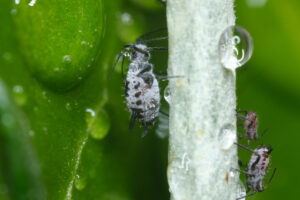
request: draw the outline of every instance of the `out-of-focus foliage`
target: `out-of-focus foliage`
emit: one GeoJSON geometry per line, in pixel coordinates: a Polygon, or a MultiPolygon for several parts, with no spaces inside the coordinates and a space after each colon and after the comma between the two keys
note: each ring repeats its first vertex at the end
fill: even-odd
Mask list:
{"type": "MultiPolygon", "coordinates": [[[[14,1],[5,0],[0,2],[0,169],[0,199],[92,199],[115,200],[142,199],[167,199],[169,194],[166,181],[167,141],[159,139],[152,131],[146,138],[141,139],[141,129],[137,126],[132,134],[128,129],[129,116],[124,103],[121,76],[119,66],[114,74],[112,80],[108,80],[110,70],[117,54],[125,43],[131,43],[141,34],[151,29],[165,25],[164,7],[157,2],[151,3],[145,7],[134,1],[75,0],[55,1],[32,1],[28,0],[14,1]]],[[[166,53],[162,61],[166,62],[166,53]]]]}
{"type": "MultiPolygon", "coordinates": [[[[165,25],[165,8],[155,0],[87,0],[41,1],[21,0],[19,5],[14,4],[19,1],[1,0],[0,5],[0,188],[0,200],[21,199],[72,199],[93,199],[114,200],[141,199],[145,200],[160,199],[164,200],[169,198],[166,176],[167,154],[167,141],[159,139],[152,130],[145,138],[141,139],[141,129],[136,127],[133,133],[128,132],[129,116],[124,101],[120,66],[113,74],[112,80],[108,80],[111,67],[122,46],[132,42],[143,33],[165,25]],[[35,6],[29,6],[29,2],[35,2],[35,6]]],[[[299,0],[238,0],[236,4],[237,23],[247,29],[253,37],[255,48],[253,56],[246,66],[240,69],[237,74],[238,109],[256,110],[259,117],[259,133],[268,127],[268,132],[259,142],[251,144],[253,148],[262,142],[273,145],[271,169],[278,168],[273,181],[266,191],[251,198],[256,199],[290,199],[299,197],[297,191],[300,176],[297,172],[300,158],[297,154],[300,137],[298,133],[300,106],[300,73],[299,40],[300,4],[299,0]]],[[[157,73],[165,74],[167,53],[154,53],[152,60],[157,73]]],[[[241,159],[246,163],[249,158],[248,152],[240,151],[241,159]]]]}

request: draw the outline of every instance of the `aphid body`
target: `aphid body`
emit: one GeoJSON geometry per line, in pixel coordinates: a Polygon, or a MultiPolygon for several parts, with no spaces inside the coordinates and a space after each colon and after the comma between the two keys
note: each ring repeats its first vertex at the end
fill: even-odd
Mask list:
{"type": "Polygon", "coordinates": [[[258,120],[255,112],[251,111],[248,111],[245,117],[244,128],[246,132],[246,136],[248,140],[258,140],[258,135],[257,131],[258,127],[258,120]]]}
{"type": "Polygon", "coordinates": [[[238,169],[236,170],[240,172],[246,174],[247,180],[246,178],[246,182],[248,189],[253,191],[253,192],[245,196],[237,198],[237,200],[249,197],[257,193],[258,192],[263,192],[265,188],[269,185],[275,173],[276,169],[276,167],[274,170],[266,186],[264,188],[263,184],[263,180],[265,176],[269,166],[270,160],[270,153],[272,152],[272,148],[270,147],[266,147],[263,145],[253,150],[246,146],[241,144],[236,143],[238,146],[252,152],[252,155],[248,164],[246,171],[240,170],[238,169]]]}
{"type": "Polygon", "coordinates": [[[247,175],[247,187],[253,191],[257,192],[261,192],[264,190],[262,182],[268,168],[270,160],[269,156],[271,152],[271,148],[268,148],[263,145],[261,145],[261,146],[254,150],[254,152],[251,157],[250,161],[248,164],[248,171],[249,175],[247,175]]]}
{"type": "Polygon", "coordinates": [[[153,65],[149,61],[150,57],[150,53],[147,49],[147,46],[143,44],[134,44],[130,58],[131,63],[130,63],[126,78],[125,89],[126,103],[132,117],[132,124],[136,118],[146,129],[148,126],[152,126],[159,112],[160,104],[160,95],[158,82],[153,72],[153,65]]]}
{"type": "Polygon", "coordinates": [[[239,111],[237,114],[238,117],[244,120],[244,129],[246,133],[244,134],[239,134],[239,136],[247,139],[248,141],[248,145],[249,145],[251,140],[257,140],[259,139],[258,134],[258,119],[256,113],[252,111],[239,111]],[[238,113],[240,112],[245,112],[246,115],[245,116],[238,113]]]}

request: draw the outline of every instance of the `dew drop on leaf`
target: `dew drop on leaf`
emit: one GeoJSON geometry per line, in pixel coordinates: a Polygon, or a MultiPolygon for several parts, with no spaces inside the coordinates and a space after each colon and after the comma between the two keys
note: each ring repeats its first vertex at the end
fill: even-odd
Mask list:
{"type": "Polygon", "coordinates": [[[235,70],[239,67],[244,65],[251,57],[253,52],[253,41],[251,36],[248,32],[248,31],[243,28],[239,26],[230,26],[224,30],[220,37],[218,51],[219,49],[219,58],[221,63],[225,68],[231,70],[235,75],[235,70]]]}
{"type": "Polygon", "coordinates": [[[13,94],[15,102],[20,106],[21,106],[25,105],[27,101],[27,97],[22,86],[20,85],[15,85],[13,88],[13,94]]]}
{"type": "Polygon", "coordinates": [[[110,127],[110,121],[107,113],[102,109],[95,111],[89,108],[87,108],[86,111],[86,120],[88,128],[88,131],[91,137],[98,140],[102,139],[106,136],[109,131],[110,127]]]}
{"type": "Polygon", "coordinates": [[[75,187],[76,189],[80,191],[84,189],[86,185],[86,179],[77,174],[75,178],[75,183],[74,181],[75,187]]]}

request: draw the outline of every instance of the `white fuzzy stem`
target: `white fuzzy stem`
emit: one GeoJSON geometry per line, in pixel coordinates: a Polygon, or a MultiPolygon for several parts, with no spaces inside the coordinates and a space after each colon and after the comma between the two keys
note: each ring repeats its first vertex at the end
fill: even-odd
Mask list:
{"type": "Polygon", "coordinates": [[[172,200],[234,200],[242,195],[238,191],[240,187],[238,174],[230,173],[230,168],[238,168],[237,147],[233,144],[236,140],[236,110],[235,78],[232,72],[225,69],[220,63],[218,53],[218,44],[221,33],[228,27],[235,24],[235,17],[233,7],[233,0],[167,0],[167,18],[169,34],[169,75],[184,75],[182,79],[170,80],[171,95],[170,100],[170,128],[168,178],[172,200]]]}

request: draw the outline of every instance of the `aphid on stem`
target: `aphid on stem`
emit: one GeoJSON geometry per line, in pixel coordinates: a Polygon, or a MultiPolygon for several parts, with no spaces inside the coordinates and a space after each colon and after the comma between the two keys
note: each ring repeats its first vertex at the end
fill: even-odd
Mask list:
{"type": "Polygon", "coordinates": [[[129,128],[132,132],[136,118],[144,127],[143,136],[145,136],[147,132],[148,127],[153,125],[157,116],[159,112],[160,106],[160,91],[157,78],[166,79],[171,77],[165,76],[160,77],[156,76],[153,72],[153,65],[149,62],[151,55],[150,51],[157,50],[167,50],[167,47],[148,47],[146,44],[161,40],[165,40],[169,37],[162,37],[145,40],[144,41],[144,37],[159,31],[166,30],[166,28],[161,28],[154,31],[145,34],[138,38],[135,43],[123,46],[121,53],[118,56],[116,61],[113,67],[112,72],[116,66],[120,58],[122,57],[122,77],[124,84],[125,89],[126,103],[131,115],[130,125],[129,128]],[[126,80],[124,80],[124,69],[123,71],[124,59],[125,57],[129,57],[130,62],[129,69],[127,73],[126,80]]]}
{"type": "MultiPolygon", "coordinates": [[[[237,111],[237,117],[243,120],[244,120],[244,122],[243,126],[246,133],[244,134],[240,134],[237,136],[244,138],[246,138],[248,141],[248,145],[249,145],[251,140],[255,140],[255,141],[259,139],[258,132],[258,119],[256,113],[253,111],[237,111]],[[240,114],[242,113],[246,114],[244,115],[240,114]]],[[[262,135],[266,132],[266,129],[262,135]]]]}
{"type": "Polygon", "coordinates": [[[275,174],[276,170],[276,167],[274,170],[270,178],[267,183],[263,185],[263,180],[269,166],[270,160],[270,153],[272,152],[272,148],[270,147],[266,147],[263,145],[253,150],[246,146],[238,143],[234,143],[237,145],[242,148],[251,152],[252,154],[251,158],[245,171],[237,169],[234,169],[242,173],[246,174],[247,179],[246,180],[248,190],[247,192],[252,189],[253,192],[244,196],[240,197],[239,196],[236,200],[247,198],[257,193],[258,192],[262,192],[267,188],[275,174]]]}

